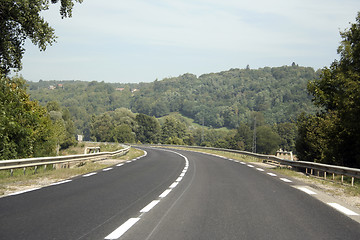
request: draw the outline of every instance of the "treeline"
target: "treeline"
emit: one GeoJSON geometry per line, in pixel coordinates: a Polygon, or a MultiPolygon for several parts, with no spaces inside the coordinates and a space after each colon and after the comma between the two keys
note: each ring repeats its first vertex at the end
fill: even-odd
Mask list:
{"type": "Polygon", "coordinates": [[[210,146],[214,147],[227,148],[249,151],[255,151],[254,146],[257,152],[268,154],[274,154],[279,148],[288,149],[294,149],[295,144],[296,126],[294,123],[282,123],[271,126],[265,123],[261,114],[253,112],[254,116],[258,120],[251,126],[242,122],[237,129],[230,130],[224,129],[211,129],[204,127],[195,127],[187,122],[185,118],[178,115],[172,115],[159,119],[143,114],[136,114],[125,108],[121,108],[114,111],[109,111],[92,118],[90,131],[91,139],[95,141],[106,142],[112,142],[165,144],[210,146]],[[255,139],[256,145],[253,144],[255,139]]]}
{"type": "Polygon", "coordinates": [[[297,140],[296,147],[300,159],[306,161],[311,161],[339,165],[360,168],[360,125],[359,121],[360,113],[360,11],[356,17],[357,22],[350,25],[350,28],[345,31],[340,33],[342,40],[338,50],[340,57],[340,61],[334,61],[329,68],[324,68],[321,73],[320,78],[309,82],[308,86],[308,90],[314,97],[314,102],[318,109],[317,114],[303,114],[298,120],[299,136],[297,140]]]}
{"type": "Polygon", "coordinates": [[[273,68],[267,67],[256,70],[246,69],[233,69],[218,73],[205,74],[198,77],[192,74],[185,74],[181,76],[153,82],[142,86],[140,93],[133,96],[130,107],[132,111],[154,116],[159,117],[167,115],[171,112],[179,112],[185,116],[194,119],[196,123],[203,124],[207,126],[217,128],[226,127],[232,129],[238,127],[241,122],[247,122],[251,120],[251,113],[255,111],[263,113],[267,123],[271,124],[284,122],[288,122],[302,112],[314,112],[314,107],[311,103],[311,98],[306,91],[306,85],[308,81],[316,78],[317,74],[312,68],[300,67],[293,63],[293,65],[273,68]]]}
{"type": "Polygon", "coordinates": [[[90,139],[90,122],[93,115],[97,115],[123,107],[129,109],[133,112],[145,114],[149,116],[162,117],[174,112],[178,112],[187,117],[193,119],[196,123],[213,128],[225,127],[229,129],[237,129],[241,123],[251,123],[253,112],[259,112],[264,116],[265,122],[272,125],[277,123],[292,122],[301,112],[314,113],[316,109],[311,102],[311,98],[306,91],[306,85],[309,80],[315,79],[318,75],[312,68],[293,65],[273,68],[268,67],[256,70],[248,69],[234,69],[218,73],[205,74],[198,77],[192,74],[185,74],[178,77],[166,79],[149,83],[129,84],[94,82],[68,81],[50,81],[28,82],[32,99],[37,100],[43,105],[54,100],[70,110],[77,132],[84,135],[86,139],[90,139]]]}
{"type": "Polygon", "coordinates": [[[36,101],[31,101],[29,96],[26,92],[25,80],[19,77],[15,77],[11,78],[4,75],[0,74],[0,129],[0,159],[10,159],[56,155],[60,148],[66,148],[72,145],[76,144],[75,137],[75,129],[68,110],[60,107],[57,103],[49,102],[47,108],[40,105],[36,101]]]}

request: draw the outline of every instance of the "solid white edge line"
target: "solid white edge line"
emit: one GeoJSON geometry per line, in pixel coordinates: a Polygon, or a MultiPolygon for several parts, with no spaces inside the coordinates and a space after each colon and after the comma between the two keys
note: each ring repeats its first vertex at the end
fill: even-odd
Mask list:
{"type": "Polygon", "coordinates": [[[91,173],[90,173],[83,175],[83,177],[87,177],[92,176],[98,174],[95,172],[91,173]]]}
{"type": "Polygon", "coordinates": [[[296,188],[310,195],[315,195],[316,193],[305,187],[303,187],[297,186],[296,188]]]}
{"type": "Polygon", "coordinates": [[[172,189],[168,189],[166,190],[160,195],[159,196],[160,198],[164,198],[165,197],[170,193],[172,189]]]}
{"type": "Polygon", "coordinates": [[[288,183],[292,182],[292,181],[286,178],[281,178],[279,179],[285,182],[289,182],[288,183]]]}
{"type": "Polygon", "coordinates": [[[8,196],[12,196],[17,195],[28,192],[34,191],[40,189],[40,187],[38,188],[33,188],[17,192],[9,194],[8,196]]]}
{"type": "Polygon", "coordinates": [[[344,207],[339,204],[335,203],[326,203],[329,205],[339,211],[347,215],[356,216],[360,215],[356,213],[349,209],[344,207]]]}
{"type": "Polygon", "coordinates": [[[73,181],[71,180],[65,180],[63,181],[62,181],[50,184],[50,186],[53,186],[62,184],[67,183],[73,181]]]}
{"type": "Polygon", "coordinates": [[[118,228],[111,233],[103,239],[111,240],[120,238],[123,234],[133,226],[136,222],[140,220],[140,218],[130,218],[118,228]]]}
{"type": "Polygon", "coordinates": [[[156,205],[161,201],[159,200],[155,200],[153,201],[146,206],[141,210],[139,211],[143,213],[149,212],[155,205],[156,205]]]}
{"type": "Polygon", "coordinates": [[[102,170],[103,172],[108,171],[114,169],[110,167],[111,168],[106,168],[102,170]]]}

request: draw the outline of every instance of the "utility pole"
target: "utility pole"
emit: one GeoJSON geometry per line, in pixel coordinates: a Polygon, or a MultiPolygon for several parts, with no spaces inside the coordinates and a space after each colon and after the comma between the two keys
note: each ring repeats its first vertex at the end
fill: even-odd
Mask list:
{"type": "Polygon", "coordinates": [[[202,130],[201,139],[201,143],[205,142],[204,141],[204,116],[202,119],[202,130]]]}
{"type": "Polygon", "coordinates": [[[256,153],[256,117],[255,115],[254,122],[253,137],[253,141],[252,152],[255,153],[256,153]]]}

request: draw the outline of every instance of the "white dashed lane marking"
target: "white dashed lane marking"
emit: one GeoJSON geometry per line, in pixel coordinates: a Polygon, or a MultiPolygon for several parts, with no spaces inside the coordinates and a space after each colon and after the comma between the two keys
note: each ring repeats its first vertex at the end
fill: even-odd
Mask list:
{"type": "Polygon", "coordinates": [[[65,180],[63,181],[57,182],[50,185],[53,186],[58,185],[70,182],[73,180],[65,180]]]}
{"type": "Polygon", "coordinates": [[[274,177],[277,176],[276,174],[272,173],[266,173],[269,175],[274,177]]]}
{"type": "Polygon", "coordinates": [[[83,177],[87,177],[92,176],[98,174],[95,172],[91,173],[90,173],[83,175],[83,177]]]}
{"type": "Polygon", "coordinates": [[[29,189],[17,192],[9,194],[8,196],[12,196],[17,195],[24,193],[25,193],[33,191],[40,189],[41,188],[31,188],[33,189],[29,189]]]}
{"type": "Polygon", "coordinates": [[[296,188],[306,193],[311,195],[315,195],[316,193],[309,189],[305,187],[300,186],[296,186],[296,188]]]}
{"type": "MultiPolygon", "coordinates": [[[[158,199],[151,202],[146,206],[142,209],[140,211],[140,216],[136,218],[131,218],[129,219],[105,238],[106,239],[116,239],[120,238],[123,234],[131,228],[136,222],[140,220],[141,216],[149,211],[156,205],[160,202],[160,200],[166,197],[172,190],[172,189],[176,187],[183,178],[188,169],[189,165],[189,162],[187,158],[181,154],[174,152],[175,153],[179,155],[185,159],[185,166],[183,170],[177,179],[170,185],[168,189],[166,189],[163,193],[159,195],[158,199]]],[[[124,164],[119,164],[116,166],[121,166],[124,164]]],[[[128,163],[132,161],[130,161],[125,162],[128,163]]],[[[174,151],[169,151],[172,152],[174,151]]]]}
{"type": "Polygon", "coordinates": [[[349,209],[344,207],[339,204],[335,203],[326,203],[329,205],[339,211],[347,215],[352,216],[357,216],[360,215],[355,212],[349,209]]]}
{"type": "Polygon", "coordinates": [[[279,179],[285,182],[289,182],[288,183],[292,182],[292,181],[286,178],[281,178],[279,179]]]}
{"type": "Polygon", "coordinates": [[[139,211],[143,213],[150,211],[154,206],[160,202],[160,200],[154,200],[141,210],[139,211]]]}
{"type": "Polygon", "coordinates": [[[129,229],[138,221],[141,219],[139,218],[130,218],[118,228],[111,233],[107,236],[106,235],[105,239],[110,240],[117,239],[119,238],[129,229]]]}
{"type": "Polygon", "coordinates": [[[163,198],[167,196],[171,191],[173,189],[168,189],[164,191],[159,197],[159,198],[163,198]]]}
{"type": "Polygon", "coordinates": [[[112,168],[106,168],[102,170],[103,172],[108,171],[114,169],[112,168]]]}
{"type": "Polygon", "coordinates": [[[168,187],[170,188],[175,188],[178,184],[178,182],[175,182],[168,187]]]}

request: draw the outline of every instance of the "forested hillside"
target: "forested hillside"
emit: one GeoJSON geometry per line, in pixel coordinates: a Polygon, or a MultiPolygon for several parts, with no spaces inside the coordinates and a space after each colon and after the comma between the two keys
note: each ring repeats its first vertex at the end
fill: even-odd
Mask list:
{"type": "Polygon", "coordinates": [[[218,73],[205,74],[198,77],[191,74],[185,74],[181,76],[173,78],[168,78],[161,81],[156,81],[143,86],[140,92],[133,97],[131,101],[131,108],[134,112],[138,112],[159,117],[169,114],[171,112],[179,112],[188,117],[192,118],[198,123],[217,128],[221,127],[236,128],[240,122],[249,122],[252,112],[263,112],[266,122],[271,123],[277,123],[290,121],[290,119],[295,119],[298,114],[302,112],[312,112],[314,109],[309,96],[306,91],[306,85],[308,81],[316,78],[316,72],[311,68],[301,67],[294,65],[275,68],[264,68],[256,70],[244,69],[234,69],[218,73]]]}
{"type": "Polygon", "coordinates": [[[268,67],[255,70],[249,69],[233,69],[217,73],[204,74],[198,77],[192,74],[185,74],[178,77],[168,78],[148,83],[130,84],[95,82],[67,81],[50,81],[28,82],[31,98],[37,100],[43,105],[51,101],[57,101],[64,107],[68,108],[72,116],[78,132],[89,136],[91,117],[108,111],[112,111],[121,107],[128,108],[135,112],[157,117],[161,117],[173,112],[178,112],[187,117],[194,119],[196,123],[215,128],[226,127],[232,129],[238,127],[240,123],[251,123],[255,111],[263,114],[265,122],[270,124],[286,122],[296,118],[301,112],[314,113],[314,107],[311,103],[311,99],[306,90],[307,81],[317,78],[316,72],[311,67],[301,67],[294,65],[272,68],[268,67]]]}

